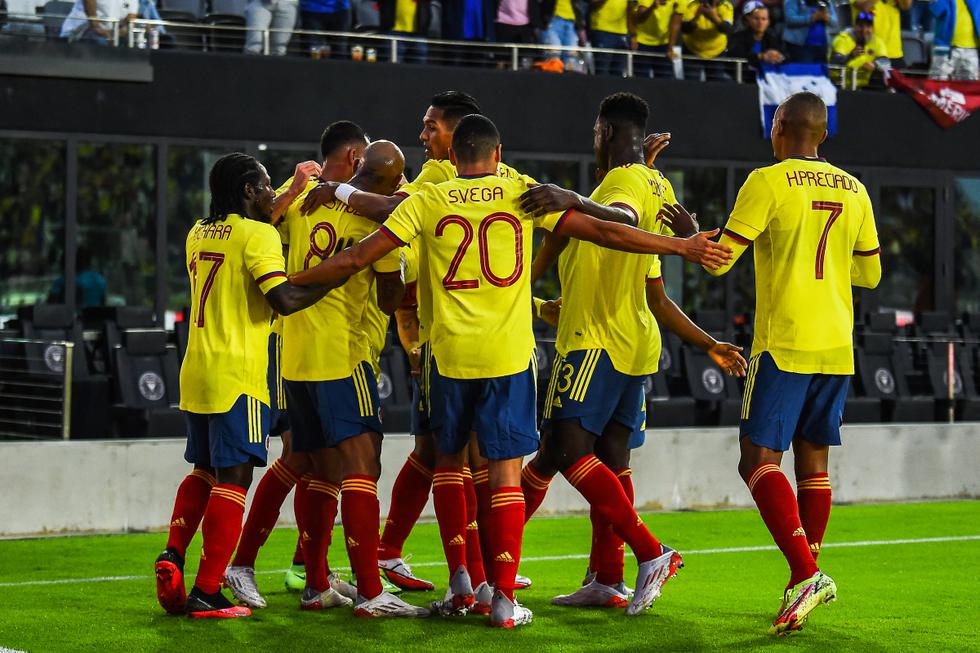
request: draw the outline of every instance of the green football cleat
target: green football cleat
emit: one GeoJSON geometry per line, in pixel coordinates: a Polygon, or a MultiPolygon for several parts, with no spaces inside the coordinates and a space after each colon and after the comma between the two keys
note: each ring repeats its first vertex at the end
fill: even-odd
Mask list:
{"type": "Polygon", "coordinates": [[[285,578],[285,586],[288,591],[296,592],[300,592],[304,590],[306,585],[306,572],[304,564],[292,564],[290,568],[286,571],[285,578]]]}
{"type": "Polygon", "coordinates": [[[800,630],[807,619],[810,612],[820,605],[832,602],[836,599],[837,589],[835,582],[828,576],[818,571],[816,574],[786,591],[780,612],[769,629],[770,634],[781,635],[800,630]]]}

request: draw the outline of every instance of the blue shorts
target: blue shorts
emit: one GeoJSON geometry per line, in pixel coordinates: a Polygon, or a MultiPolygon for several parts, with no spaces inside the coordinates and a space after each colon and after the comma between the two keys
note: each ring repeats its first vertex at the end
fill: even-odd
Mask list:
{"type": "Polygon", "coordinates": [[[286,393],[290,408],[290,419],[293,437],[293,451],[312,453],[321,449],[334,447],[343,441],[367,432],[383,433],[379,413],[379,398],[376,378],[370,363],[362,362],[349,378],[327,381],[285,381],[286,393]]]}
{"type": "Polygon", "coordinates": [[[646,420],[646,408],[645,391],[644,394],[644,399],[642,403],[642,422],[631,434],[628,444],[628,448],[631,450],[641,447],[645,442],[646,420]]]}
{"type": "Polygon", "coordinates": [[[788,451],[794,438],[802,438],[818,445],[841,445],[840,428],[850,380],[850,375],[803,374],[780,371],[768,351],[750,359],[743,398],[739,437],[749,437],[752,444],[777,451],[788,451]]]}
{"type": "Polygon", "coordinates": [[[422,389],[422,380],[428,378],[427,366],[429,347],[428,343],[424,343],[421,347],[421,368],[419,376],[412,378],[412,399],[411,422],[411,431],[414,436],[426,435],[431,432],[429,420],[429,412],[427,398],[422,389]]]}
{"type": "Polygon", "coordinates": [[[601,349],[575,350],[564,356],[556,357],[550,381],[544,417],[553,421],[569,419],[576,419],[584,430],[600,437],[608,424],[614,420],[632,431],[631,444],[638,440],[641,445],[643,436],[640,431],[645,422],[645,394],[644,383],[646,376],[627,375],[615,370],[607,352],[601,349]]]}
{"type": "Polygon", "coordinates": [[[261,467],[267,465],[268,437],[270,422],[270,408],[253,397],[242,394],[228,412],[213,414],[185,413],[188,429],[188,434],[184,457],[187,462],[199,467],[223,469],[246,463],[261,467]]]}
{"type": "Polygon", "coordinates": [[[290,430],[289,418],[281,369],[282,336],[272,332],[269,341],[269,352],[268,383],[271,403],[270,435],[279,436],[290,430]]]}
{"type": "Polygon", "coordinates": [[[472,431],[476,431],[481,455],[490,460],[507,460],[531,454],[538,450],[540,441],[536,425],[536,376],[533,360],[526,371],[507,376],[484,379],[454,379],[441,376],[435,359],[430,357],[427,366],[428,377],[423,382],[429,401],[429,424],[435,435],[438,452],[445,454],[456,454],[467,446],[472,431]]]}

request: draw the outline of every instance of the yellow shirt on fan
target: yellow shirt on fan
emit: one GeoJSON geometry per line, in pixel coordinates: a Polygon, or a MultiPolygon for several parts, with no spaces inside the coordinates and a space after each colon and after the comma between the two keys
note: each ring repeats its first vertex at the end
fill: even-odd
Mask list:
{"type": "Polygon", "coordinates": [[[575,21],[575,14],[571,0],[556,0],[554,16],[571,21],[575,21]]]}
{"type": "MultiPolygon", "coordinates": [[[[694,27],[692,31],[683,33],[682,38],[685,49],[702,58],[713,58],[719,56],[725,51],[728,41],[727,35],[705,16],[698,14],[701,0],[690,0],[684,12],[683,20],[687,22],[693,22],[694,27]]],[[[717,13],[723,22],[732,23],[734,14],[732,3],[727,0],[722,0],[716,7],[717,13]]]]}
{"type": "Polygon", "coordinates": [[[628,33],[627,11],[628,5],[628,0],[606,0],[599,8],[591,11],[590,16],[590,27],[592,30],[624,35],[628,33]]]}
{"type": "MultiPolygon", "coordinates": [[[[556,342],[557,352],[565,357],[569,352],[586,349],[606,349],[615,370],[628,375],[645,375],[657,372],[660,352],[660,332],[646,301],[645,282],[648,272],[658,259],[656,255],[626,253],[610,250],[588,242],[572,239],[559,257],[559,278],[562,289],[562,306],[556,342]]],[[[660,172],[641,164],[628,164],[609,171],[590,197],[599,204],[622,207],[637,216],[637,227],[650,232],[671,235],[658,217],[662,205],[676,202],[671,185],[660,172]]]]}
{"type": "Polygon", "coordinates": [[[756,299],[753,357],[768,350],[779,370],[798,373],[854,374],[853,342],[852,256],[878,255],[879,243],[871,203],[865,187],[853,176],[821,159],[792,158],[752,172],[738,193],[735,205],[723,233],[740,245],[754,244],[756,299]]]}
{"type": "MultiPolygon", "coordinates": [[[[667,0],[655,7],[647,19],[641,23],[637,25],[637,42],[642,45],[653,46],[662,46],[669,44],[670,26],[674,16],[684,13],[684,5],[678,0],[667,0]]],[[[638,5],[644,9],[654,4],[656,0],[641,0],[638,5]]]]}
{"type": "Polygon", "coordinates": [[[241,395],[248,395],[269,406],[268,371],[268,341],[271,331],[272,309],[263,295],[287,280],[280,239],[271,225],[231,214],[223,220],[207,224],[198,220],[189,232],[186,241],[186,261],[191,287],[191,306],[188,346],[180,371],[180,409],[194,413],[211,414],[228,412],[241,395]]]}
{"type": "Polygon", "coordinates": [[[427,289],[431,318],[428,341],[442,376],[460,379],[481,379],[512,375],[528,369],[535,345],[532,330],[530,275],[533,229],[538,226],[552,231],[561,220],[558,212],[536,219],[521,211],[519,199],[527,187],[523,180],[489,175],[462,177],[439,184],[425,184],[397,207],[381,228],[399,245],[420,241],[417,249],[420,305],[423,289],[427,289]]]}

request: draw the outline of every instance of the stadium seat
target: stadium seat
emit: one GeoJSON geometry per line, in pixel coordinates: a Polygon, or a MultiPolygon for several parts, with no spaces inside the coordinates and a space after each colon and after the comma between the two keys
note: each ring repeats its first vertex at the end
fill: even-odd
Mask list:
{"type": "MultiPolygon", "coordinates": [[[[207,30],[206,47],[209,51],[229,51],[240,52],[244,50],[246,32],[245,31],[217,29],[207,30]]],[[[207,15],[201,22],[211,26],[230,27],[245,27],[245,21],[243,16],[228,15],[220,14],[207,15]]]]}
{"type": "Polygon", "coordinates": [[[665,372],[661,371],[649,377],[645,385],[647,405],[647,428],[660,428],[694,426],[696,422],[696,401],[690,397],[672,397],[669,392],[665,376],[665,372]]]}
{"type": "Polygon", "coordinates": [[[385,432],[396,432],[409,433],[411,428],[412,392],[410,382],[409,365],[405,354],[399,342],[389,334],[389,342],[385,349],[380,362],[381,372],[378,387],[381,406],[381,416],[385,432]]]}
{"type": "MultiPolygon", "coordinates": [[[[956,419],[971,421],[980,420],[980,397],[977,393],[970,359],[962,346],[958,347],[954,346],[953,379],[954,410],[956,419]]],[[[937,413],[936,420],[944,420],[948,414],[949,407],[949,345],[944,342],[936,342],[923,345],[919,354],[925,357],[927,383],[936,402],[937,413]]],[[[958,337],[951,317],[946,312],[924,312],[917,315],[915,325],[917,335],[939,340],[946,339],[954,339],[958,337]]]]}
{"type": "MultiPolygon", "coordinates": [[[[59,304],[39,304],[34,306],[19,308],[17,312],[20,333],[20,337],[30,340],[53,341],[65,341],[73,343],[72,370],[73,379],[87,378],[90,374],[90,369],[81,324],[76,321],[75,315],[68,306],[59,304]]],[[[34,343],[24,343],[28,371],[47,373],[64,371],[63,349],[46,344],[34,343]]]]}
{"type": "Polygon", "coordinates": [[[209,15],[237,16],[244,19],[246,2],[245,0],[211,0],[209,15]]]}
{"type": "Polygon", "coordinates": [[[185,320],[175,322],[174,327],[174,337],[179,357],[180,362],[182,362],[187,348],[189,336],[189,321],[185,320]]]}
{"type": "Polygon", "coordinates": [[[99,332],[99,336],[95,343],[92,354],[92,360],[93,368],[104,373],[111,373],[111,353],[117,345],[121,345],[121,330],[136,328],[151,328],[156,326],[153,311],[149,307],[129,306],[114,306],[110,307],[100,306],[83,308],[81,319],[83,326],[86,330],[95,330],[99,332]]]}
{"type": "Polygon", "coordinates": [[[723,372],[705,352],[685,346],[682,350],[682,355],[685,377],[692,396],[698,404],[698,425],[738,425],[741,409],[741,391],[734,379],[723,372]]]}
{"type": "Polygon", "coordinates": [[[897,333],[895,313],[868,313],[861,330],[855,350],[856,373],[853,384],[857,396],[875,398],[881,401],[883,420],[889,422],[928,422],[933,420],[934,404],[932,397],[913,393],[909,387],[905,349],[905,343],[900,343],[902,347],[897,347],[894,339],[897,333]]]}
{"type": "Polygon", "coordinates": [[[44,4],[42,12],[44,28],[46,37],[50,39],[59,38],[64,20],[72,10],[74,3],[63,0],[50,0],[44,4]]]}
{"type": "Polygon", "coordinates": [[[179,403],[179,368],[176,347],[167,343],[167,333],[161,329],[130,329],[122,332],[122,343],[113,350],[113,366],[116,371],[115,392],[119,400],[117,404],[118,430],[119,434],[126,437],[150,435],[181,435],[183,430],[175,415],[180,415],[176,408],[179,403]],[[176,428],[178,432],[167,432],[176,428]],[[163,425],[169,426],[164,432],[163,425]]]}
{"type": "Polygon", "coordinates": [[[177,20],[165,16],[168,15],[182,14],[192,16],[194,20],[184,22],[195,22],[204,16],[206,12],[204,0],[161,0],[158,7],[159,12],[165,20],[177,20]]]}
{"type": "Polygon", "coordinates": [[[903,34],[902,37],[903,57],[908,68],[921,68],[927,66],[929,62],[929,53],[924,40],[915,35],[903,34]]]}

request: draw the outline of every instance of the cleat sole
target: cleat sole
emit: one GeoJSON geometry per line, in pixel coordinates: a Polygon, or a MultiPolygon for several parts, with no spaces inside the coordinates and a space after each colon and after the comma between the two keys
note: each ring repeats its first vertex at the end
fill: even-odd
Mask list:
{"type": "Polygon", "coordinates": [[[232,606],[232,607],[215,610],[188,613],[188,617],[196,619],[213,618],[221,618],[225,619],[249,617],[252,613],[247,607],[241,606],[232,606]]]}

